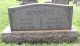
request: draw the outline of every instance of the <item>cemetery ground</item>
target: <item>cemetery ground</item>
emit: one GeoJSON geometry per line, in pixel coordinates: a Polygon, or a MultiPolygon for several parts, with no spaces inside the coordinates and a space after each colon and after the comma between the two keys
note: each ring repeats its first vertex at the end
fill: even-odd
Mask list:
{"type": "MultiPolygon", "coordinates": [[[[66,42],[62,43],[48,43],[50,44],[46,43],[34,43],[36,44],[28,43],[24,43],[20,45],[13,43],[8,43],[2,42],[1,37],[0,38],[0,46],[80,46],[80,30],[79,32],[80,28],[80,19],[79,21],[80,15],[80,7],[76,7],[75,4],[69,3],[74,6],[73,11],[73,26],[77,28],[75,29],[78,29],[77,33],[78,31],[78,40],[76,42],[72,43],[64,43],[66,42]]],[[[0,32],[7,26],[9,25],[8,14],[8,7],[12,6],[19,5],[19,1],[13,0],[0,0],[0,32]]]]}

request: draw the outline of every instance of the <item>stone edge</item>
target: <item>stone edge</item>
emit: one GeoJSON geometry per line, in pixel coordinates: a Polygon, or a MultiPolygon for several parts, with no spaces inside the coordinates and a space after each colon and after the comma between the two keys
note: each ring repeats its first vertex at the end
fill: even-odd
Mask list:
{"type": "Polygon", "coordinates": [[[24,33],[2,33],[1,36],[3,41],[6,42],[59,42],[59,41],[63,42],[72,41],[72,42],[77,40],[77,32],[28,32],[24,33]]]}

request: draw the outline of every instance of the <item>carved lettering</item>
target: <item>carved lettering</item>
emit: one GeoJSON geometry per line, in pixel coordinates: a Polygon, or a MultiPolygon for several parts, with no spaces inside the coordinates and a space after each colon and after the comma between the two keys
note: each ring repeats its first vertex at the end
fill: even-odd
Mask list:
{"type": "Polygon", "coordinates": [[[45,15],[54,14],[54,11],[53,13],[54,10],[36,10],[38,11],[34,10],[29,10],[31,11],[27,10],[26,9],[26,14],[29,15],[45,15]]]}

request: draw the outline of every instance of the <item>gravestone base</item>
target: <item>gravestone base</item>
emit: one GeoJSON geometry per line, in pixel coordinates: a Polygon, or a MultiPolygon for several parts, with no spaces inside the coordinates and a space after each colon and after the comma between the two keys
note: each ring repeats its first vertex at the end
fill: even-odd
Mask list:
{"type": "Polygon", "coordinates": [[[77,40],[77,35],[76,31],[66,30],[67,31],[61,30],[48,30],[44,31],[40,30],[42,31],[38,30],[40,31],[14,31],[11,33],[2,33],[2,38],[4,42],[70,42],[68,41],[72,42],[77,40]]]}

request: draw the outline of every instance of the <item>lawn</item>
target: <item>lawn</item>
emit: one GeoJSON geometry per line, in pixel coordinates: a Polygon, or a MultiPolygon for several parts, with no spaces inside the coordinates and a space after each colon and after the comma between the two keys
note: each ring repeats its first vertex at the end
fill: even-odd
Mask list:
{"type": "Polygon", "coordinates": [[[20,4],[19,3],[19,2],[15,0],[0,0],[0,31],[2,31],[8,24],[9,26],[8,14],[8,7],[16,5],[20,4]]]}
{"type": "MultiPolygon", "coordinates": [[[[13,0],[0,0],[0,31],[2,31],[5,27],[9,25],[8,14],[8,7],[15,6],[15,5],[19,5],[19,1],[13,0]]],[[[13,43],[7,43],[1,42],[1,38],[0,41],[0,46],[80,46],[80,33],[79,35],[78,39],[79,38],[77,42],[73,44],[74,43],[64,43],[60,44],[54,43],[56,44],[51,43],[49,44],[45,43],[39,44],[41,43],[34,44],[28,43],[24,43],[20,45],[13,43]]],[[[70,4],[74,6],[73,11],[73,24],[79,31],[80,29],[80,19],[79,21],[80,17],[80,7],[76,7],[75,4],[70,4]]],[[[43,3],[43,0],[37,0],[40,2],[38,3],[43,3]]]]}
{"type": "Polygon", "coordinates": [[[80,29],[80,19],[79,21],[80,17],[80,7],[76,7],[74,4],[74,6],[73,10],[74,8],[73,13],[73,24],[79,31],[80,29]]]}

